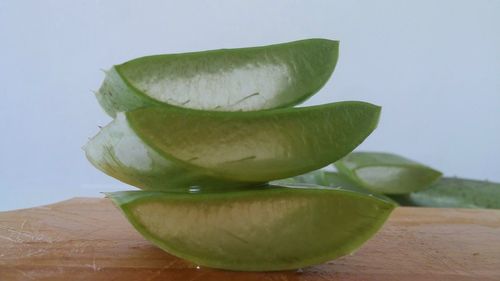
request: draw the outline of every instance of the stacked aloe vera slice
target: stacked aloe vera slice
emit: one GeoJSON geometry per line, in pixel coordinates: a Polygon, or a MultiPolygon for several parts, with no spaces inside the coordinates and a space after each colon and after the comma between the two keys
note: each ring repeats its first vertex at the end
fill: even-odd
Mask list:
{"type": "Polygon", "coordinates": [[[338,42],[324,39],[310,39],[295,42],[259,47],[143,57],[112,67],[96,95],[103,108],[114,119],[84,146],[87,157],[93,165],[105,173],[142,190],[106,194],[123,212],[130,222],[144,237],[169,253],[203,266],[233,270],[261,271],[294,269],[324,262],[352,252],[373,235],[382,225],[394,207],[390,201],[347,189],[285,182],[279,180],[310,172],[337,161],[358,146],[376,128],[381,108],[368,103],[352,101],[297,108],[293,107],[317,92],[329,79],[336,65],[338,54],[338,42]]]}

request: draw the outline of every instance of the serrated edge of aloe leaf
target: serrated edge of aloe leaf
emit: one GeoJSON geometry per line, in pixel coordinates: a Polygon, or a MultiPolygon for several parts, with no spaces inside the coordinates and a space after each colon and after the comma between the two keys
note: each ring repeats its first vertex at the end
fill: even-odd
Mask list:
{"type": "MultiPolygon", "coordinates": [[[[284,114],[292,112],[303,111],[310,111],[333,106],[333,105],[338,106],[348,104],[365,105],[372,108],[374,112],[374,116],[371,121],[368,129],[362,138],[362,139],[353,144],[354,148],[358,146],[377,128],[381,113],[382,107],[371,103],[360,101],[343,101],[337,102],[305,107],[293,107],[283,108],[261,111],[246,111],[232,112],[208,111],[195,109],[171,107],[167,108],[163,107],[158,107],[158,108],[170,110],[203,114],[208,116],[213,115],[227,115],[232,114],[237,115],[258,116],[280,114],[284,114]]],[[[137,111],[145,109],[137,109],[133,111],[125,112],[126,119],[130,127],[141,140],[152,149],[168,160],[184,167],[187,167],[206,175],[223,180],[230,181],[239,181],[232,178],[228,178],[223,174],[215,172],[202,166],[198,166],[173,156],[169,153],[161,149],[154,143],[148,139],[144,138],[134,122],[130,122],[129,115],[137,111]]],[[[349,153],[348,151],[346,154],[340,157],[340,159],[349,153]]],[[[309,171],[321,168],[320,166],[309,171]]],[[[277,180],[282,178],[270,179],[272,180],[277,180]]],[[[328,163],[322,167],[329,165],[328,163]]],[[[241,180],[238,182],[246,182],[241,180]]]]}
{"type": "MultiPolygon", "coordinates": [[[[375,221],[370,230],[342,245],[332,254],[328,254],[309,259],[305,262],[297,262],[291,265],[285,267],[264,269],[260,267],[242,267],[238,269],[228,269],[238,271],[276,271],[289,270],[320,264],[349,254],[358,249],[378,232],[382,227],[390,216],[396,205],[390,202],[355,192],[330,188],[330,191],[344,193],[352,196],[375,201],[385,210],[375,221]]],[[[127,206],[138,204],[136,200],[142,200],[149,197],[158,198],[158,193],[168,194],[170,192],[156,191],[122,191],[107,193],[106,197],[110,199],[139,233],[145,238],[161,249],[178,257],[200,265],[212,268],[227,269],[224,263],[207,263],[205,259],[182,253],[182,251],[173,250],[169,245],[160,239],[148,233],[149,231],[141,224],[136,221],[127,206]],[[131,198],[118,198],[114,195],[130,194],[135,193],[131,198]],[[153,194],[145,194],[146,192],[153,194]]],[[[257,197],[267,197],[270,192],[282,192],[288,188],[284,187],[283,189],[280,188],[267,190],[263,192],[255,193],[255,191],[238,191],[238,194],[252,193],[257,197]]],[[[309,188],[293,188],[298,192],[313,192],[324,191],[329,188],[317,190],[309,188]]],[[[231,192],[217,193],[217,198],[223,197],[232,198],[231,192]]],[[[207,196],[207,194],[186,194],[185,197],[200,196],[207,196]]],[[[214,195],[210,193],[208,196],[214,195]]]]}

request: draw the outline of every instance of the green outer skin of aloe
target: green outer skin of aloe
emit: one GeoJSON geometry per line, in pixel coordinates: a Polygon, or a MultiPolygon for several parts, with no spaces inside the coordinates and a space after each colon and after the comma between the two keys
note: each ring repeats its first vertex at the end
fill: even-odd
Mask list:
{"type": "Polygon", "coordinates": [[[343,157],[366,139],[377,126],[380,114],[380,107],[365,102],[339,102],[323,105],[300,108],[291,108],[254,112],[216,112],[158,107],[150,107],[125,113],[130,126],[142,140],[158,153],[174,163],[184,166],[212,177],[227,181],[246,182],[264,182],[305,173],[325,166],[343,157]]]}
{"type": "Polygon", "coordinates": [[[191,194],[161,192],[129,191],[107,194],[123,212],[132,225],[147,239],[167,252],[202,266],[231,270],[264,271],[289,270],[317,264],[351,253],[378,231],[393,210],[394,205],[385,201],[350,191],[330,189],[292,188],[275,187],[273,188],[232,192],[196,193],[191,194]]]}
{"type": "Polygon", "coordinates": [[[323,39],[308,39],[286,43],[259,47],[232,49],[226,49],[189,53],[160,55],[138,58],[114,67],[107,71],[105,79],[96,96],[103,109],[114,118],[117,112],[122,112],[149,106],[160,105],[216,111],[249,111],[288,107],[301,103],[322,88],[334,71],[338,57],[338,41],[323,39]]]}
{"type": "Polygon", "coordinates": [[[392,194],[405,194],[425,189],[432,183],[439,179],[442,175],[442,173],[419,163],[397,155],[387,153],[369,152],[354,152],[334,163],[338,171],[352,180],[358,183],[358,185],[375,193],[392,194]]]}

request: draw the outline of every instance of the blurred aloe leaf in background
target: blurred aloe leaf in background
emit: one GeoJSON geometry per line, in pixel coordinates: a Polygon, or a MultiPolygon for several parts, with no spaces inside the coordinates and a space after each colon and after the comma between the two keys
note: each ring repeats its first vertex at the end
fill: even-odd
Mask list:
{"type": "Polygon", "coordinates": [[[338,171],[363,187],[376,193],[391,194],[405,194],[421,190],[426,188],[432,183],[441,177],[442,173],[436,170],[412,160],[394,154],[377,152],[353,152],[334,164],[338,171]]]}
{"type": "Polygon", "coordinates": [[[319,170],[279,181],[285,183],[300,183],[336,187],[362,193],[368,193],[383,199],[398,203],[403,206],[442,207],[467,208],[481,208],[500,209],[500,183],[452,177],[441,177],[442,173],[436,170],[412,160],[393,154],[378,152],[354,152],[333,164],[339,172],[319,170]]]}
{"type": "Polygon", "coordinates": [[[402,205],[413,206],[436,207],[467,208],[479,208],[500,209],[500,184],[492,182],[450,177],[443,177],[424,190],[404,195],[392,196],[393,199],[402,205]]]}

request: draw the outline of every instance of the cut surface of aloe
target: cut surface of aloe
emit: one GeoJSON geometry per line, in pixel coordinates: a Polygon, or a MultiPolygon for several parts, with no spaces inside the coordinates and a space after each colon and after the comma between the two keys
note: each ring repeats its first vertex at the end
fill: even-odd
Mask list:
{"type": "Polygon", "coordinates": [[[229,182],[201,173],[196,170],[190,169],[169,160],[142,141],[130,127],[123,113],[119,113],[115,119],[105,127],[84,146],[87,159],[97,168],[107,174],[121,181],[145,190],[174,189],[186,189],[190,188],[197,189],[198,187],[209,188],[214,186],[220,189],[227,187],[233,188],[244,185],[248,185],[247,183],[229,182]]]}
{"type": "Polygon", "coordinates": [[[106,72],[105,80],[96,95],[100,103],[107,113],[114,117],[117,112],[128,111],[141,107],[162,104],[188,108],[215,111],[247,111],[285,107],[300,103],[318,91],[329,79],[335,67],[338,56],[338,42],[325,39],[309,39],[294,42],[258,47],[235,49],[225,49],[190,53],[158,55],[139,58],[115,66],[106,72]]]}
{"type": "Polygon", "coordinates": [[[270,186],[254,190],[223,192],[195,193],[132,191],[109,193],[108,197],[120,208],[131,223],[144,237],[167,252],[202,266],[232,270],[267,271],[295,269],[324,262],[352,252],[373,235],[383,224],[395,206],[387,202],[353,192],[333,189],[293,188],[270,186]]]}
{"type": "Polygon", "coordinates": [[[321,106],[281,109],[257,112],[209,112],[168,107],[153,107],[140,109],[119,115],[112,123],[102,129],[100,133],[88,142],[84,149],[89,160],[95,166],[109,175],[143,189],[160,189],[181,188],[193,186],[216,187],[235,185],[254,185],[311,171],[332,163],[349,152],[362,142],[376,127],[380,111],[379,107],[371,104],[359,102],[341,102],[321,106]]]}
{"type": "Polygon", "coordinates": [[[394,199],[404,205],[414,206],[435,207],[462,208],[479,208],[500,209],[500,183],[496,183],[487,181],[482,181],[458,178],[444,177],[433,184],[428,188],[424,190],[406,195],[395,197],[394,199]]]}
{"type": "Polygon", "coordinates": [[[375,152],[353,152],[335,163],[334,165],[340,173],[347,176],[356,182],[361,186],[374,192],[388,194],[404,194],[424,189],[441,177],[441,172],[406,158],[394,154],[375,152]]]}

